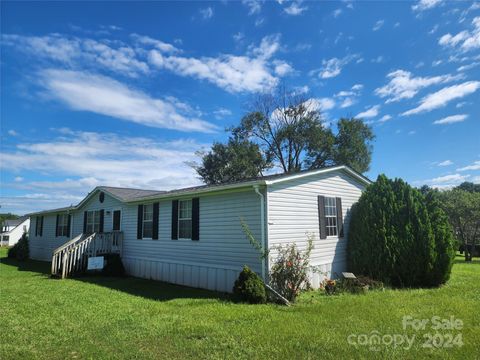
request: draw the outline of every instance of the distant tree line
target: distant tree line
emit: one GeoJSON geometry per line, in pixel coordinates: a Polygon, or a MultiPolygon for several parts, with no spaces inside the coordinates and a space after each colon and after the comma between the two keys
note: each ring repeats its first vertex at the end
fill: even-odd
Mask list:
{"type": "Polygon", "coordinates": [[[465,254],[465,261],[471,261],[473,256],[480,256],[480,184],[476,184],[469,182],[465,182],[450,190],[442,191],[425,186],[420,189],[423,194],[431,194],[439,200],[443,209],[448,216],[450,224],[453,227],[458,249],[465,254]]]}

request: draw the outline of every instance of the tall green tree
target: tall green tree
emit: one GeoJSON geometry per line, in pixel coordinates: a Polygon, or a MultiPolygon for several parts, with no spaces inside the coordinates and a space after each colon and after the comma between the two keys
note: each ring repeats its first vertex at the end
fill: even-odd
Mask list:
{"type": "Polygon", "coordinates": [[[258,145],[247,140],[243,140],[230,138],[227,144],[218,143],[214,143],[210,151],[201,155],[202,157],[202,164],[195,167],[197,172],[206,184],[218,184],[242,180],[255,177],[262,175],[262,172],[269,167],[269,162],[265,159],[260,150],[258,145]]]}
{"type": "MultiPolygon", "coordinates": [[[[277,165],[286,173],[301,171],[305,166],[304,162],[306,153],[313,150],[313,144],[320,149],[318,145],[321,139],[333,139],[331,131],[324,127],[320,114],[317,103],[304,96],[287,92],[283,88],[273,93],[260,95],[252,102],[250,111],[242,118],[238,126],[231,129],[233,136],[245,140],[249,140],[259,145],[268,160],[277,165]]],[[[327,158],[332,158],[329,153],[327,158]]]]}
{"type": "Polygon", "coordinates": [[[334,163],[347,165],[361,173],[368,171],[370,166],[373,147],[371,143],[374,139],[372,128],[359,119],[353,118],[348,119],[342,118],[338,123],[338,133],[335,138],[334,149],[334,163]]]}

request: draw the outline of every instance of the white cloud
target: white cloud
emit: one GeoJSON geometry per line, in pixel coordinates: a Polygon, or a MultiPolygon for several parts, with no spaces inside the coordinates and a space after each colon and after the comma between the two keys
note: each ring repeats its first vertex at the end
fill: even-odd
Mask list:
{"type": "Polygon", "coordinates": [[[322,68],[312,71],[311,74],[315,74],[318,73],[320,78],[324,79],[331,78],[338,76],[341,72],[343,67],[358,57],[358,55],[349,55],[341,59],[337,58],[332,58],[328,60],[322,60],[322,68]]]}
{"type": "Polygon", "coordinates": [[[148,126],[186,131],[212,132],[216,130],[216,126],[186,113],[185,105],[177,100],[153,98],[140,91],[132,89],[113,79],[104,76],[74,71],[49,69],[41,72],[39,78],[40,83],[51,97],[62,102],[74,110],[81,111],[88,111],[148,126]]]}
{"type": "Polygon", "coordinates": [[[14,137],[14,136],[18,136],[19,135],[18,132],[12,129],[11,129],[9,130],[8,130],[7,134],[14,137]]]}
{"type": "Polygon", "coordinates": [[[301,2],[299,1],[293,1],[290,6],[284,8],[284,12],[289,15],[295,16],[300,15],[309,8],[305,6],[301,6],[301,2]]]}
{"type": "Polygon", "coordinates": [[[448,74],[439,76],[427,77],[413,77],[413,73],[403,70],[397,70],[387,74],[387,78],[390,79],[389,83],[382,87],[375,89],[375,94],[383,98],[387,97],[387,103],[413,98],[420,90],[429,86],[445,83],[456,80],[462,77],[462,75],[457,75],[453,76],[448,74]]]}
{"type": "Polygon", "coordinates": [[[13,47],[22,52],[34,57],[36,61],[43,61],[48,60],[56,63],[60,63],[69,67],[88,67],[101,68],[108,71],[114,72],[132,77],[148,73],[149,69],[148,64],[139,59],[135,50],[131,47],[121,42],[110,42],[106,40],[99,41],[91,39],[82,39],[75,37],[68,37],[57,34],[52,34],[44,36],[24,36],[12,34],[4,34],[2,37],[2,44],[13,47]]]}
{"type": "Polygon", "coordinates": [[[206,7],[208,8],[200,9],[200,14],[204,20],[207,20],[213,17],[214,13],[212,7],[206,7]]]}
{"type": "Polygon", "coordinates": [[[272,56],[280,49],[280,40],[279,35],[271,35],[263,38],[259,46],[251,46],[248,55],[240,56],[227,54],[216,57],[205,57],[199,58],[176,56],[165,56],[155,50],[151,51],[150,56],[151,63],[156,67],[169,70],[179,75],[193,77],[210,82],[230,92],[260,92],[271,89],[277,85],[279,80],[273,73],[277,70],[277,75],[281,76],[293,70],[287,63],[276,60],[271,60],[272,56]]]}
{"type": "Polygon", "coordinates": [[[342,101],[340,105],[340,108],[346,108],[351,106],[358,102],[358,98],[360,95],[361,90],[363,89],[363,85],[359,84],[356,84],[352,86],[350,90],[345,90],[341,91],[336,94],[335,93],[335,97],[340,98],[342,98],[342,101]]]}
{"type": "Polygon", "coordinates": [[[274,67],[275,74],[281,77],[293,72],[294,71],[291,65],[285,62],[281,61],[274,61],[275,69],[274,67]]]}
{"type": "MultiPolygon", "coordinates": [[[[163,53],[177,53],[181,52],[181,50],[171,44],[164,42],[163,41],[146,36],[134,33],[130,35],[130,36],[136,44],[140,44],[152,46],[159,50],[163,53]]],[[[181,44],[181,40],[177,39],[177,43],[179,40],[181,44]]]]}
{"type": "Polygon", "coordinates": [[[439,38],[439,44],[446,47],[455,48],[460,44],[460,50],[467,52],[468,51],[480,48],[480,16],[473,18],[472,22],[473,30],[464,30],[460,32],[455,35],[448,33],[439,38]]]}
{"type": "Polygon", "coordinates": [[[385,22],[385,20],[381,19],[382,20],[378,20],[374,25],[372,29],[373,31],[377,31],[382,28],[385,22]]]}
{"type": "Polygon", "coordinates": [[[333,99],[329,98],[312,98],[307,101],[310,107],[311,105],[312,109],[314,109],[323,112],[325,112],[334,108],[335,106],[335,102],[333,99]]]}
{"type": "Polygon", "coordinates": [[[384,56],[380,55],[378,57],[371,59],[371,62],[374,63],[383,63],[385,59],[384,56]]]}
{"type": "Polygon", "coordinates": [[[358,102],[357,101],[355,98],[350,97],[346,97],[342,102],[340,105],[340,108],[346,108],[351,106],[358,102]]]}
{"type": "Polygon", "coordinates": [[[25,179],[23,177],[19,176],[18,176],[14,178],[14,181],[17,182],[21,182],[25,179]]]}
{"type": "Polygon", "coordinates": [[[431,179],[429,182],[434,183],[459,183],[465,181],[469,176],[470,175],[452,174],[451,175],[447,175],[431,179]]]}
{"type": "Polygon", "coordinates": [[[232,111],[228,109],[224,108],[220,108],[216,110],[213,113],[215,117],[215,118],[219,120],[232,115],[232,111]]]}
{"type": "Polygon", "coordinates": [[[372,118],[377,116],[379,112],[380,106],[381,105],[375,105],[364,111],[360,113],[355,116],[357,118],[372,118]]]}
{"type": "Polygon", "coordinates": [[[255,15],[261,13],[262,3],[260,0],[242,0],[242,4],[248,7],[249,11],[249,15],[255,15]]]}
{"type": "Polygon", "coordinates": [[[392,116],[387,114],[385,115],[381,118],[379,120],[380,123],[383,123],[388,121],[392,119],[392,116]]]}
{"type": "Polygon", "coordinates": [[[470,165],[457,169],[457,171],[467,171],[476,170],[480,170],[480,161],[474,161],[474,163],[470,165]]]}
{"type": "Polygon", "coordinates": [[[332,12],[333,17],[336,18],[340,16],[342,13],[344,11],[340,8],[337,9],[332,12]]]}
{"type": "Polygon", "coordinates": [[[454,115],[445,117],[441,119],[434,121],[433,124],[438,125],[450,124],[460,122],[462,122],[469,116],[465,114],[460,114],[458,115],[454,115]]]}
{"type": "Polygon", "coordinates": [[[19,144],[14,152],[3,152],[0,167],[14,171],[26,170],[47,173],[53,177],[63,179],[53,181],[48,179],[40,181],[15,183],[8,186],[25,190],[30,190],[30,194],[19,197],[2,198],[2,207],[16,207],[24,212],[67,205],[77,202],[96,185],[104,185],[166,190],[200,184],[195,171],[185,163],[198,160],[194,153],[206,146],[189,139],[180,139],[169,141],[161,141],[143,137],[125,137],[109,133],[81,132],[64,129],[60,135],[49,141],[19,144]],[[33,197],[37,201],[30,201],[33,197]]]}
{"type": "Polygon", "coordinates": [[[412,10],[421,12],[422,11],[434,8],[442,3],[442,0],[419,0],[416,4],[412,6],[412,10]]]}
{"type": "Polygon", "coordinates": [[[480,87],[480,81],[469,81],[459,84],[444,88],[434,93],[428,95],[424,97],[421,101],[419,106],[413,109],[406,111],[402,115],[406,116],[430,111],[438,108],[446,106],[447,103],[455,99],[463,98],[463,97],[473,93],[480,87]]]}
{"type": "Polygon", "coordinates": [[[446,161],[439,162],[437,165],[442,167],[447,166],[453,165],[453,162],[450,160],[444,160],[446,161]]]}

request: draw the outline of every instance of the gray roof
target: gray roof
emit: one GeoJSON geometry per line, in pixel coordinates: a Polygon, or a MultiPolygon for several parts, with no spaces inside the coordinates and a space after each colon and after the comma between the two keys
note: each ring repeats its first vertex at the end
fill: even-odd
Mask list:
{"type": "Polygon", "coordinates": [[[59,212],[67,211],[79,208],[89,199],[92,194],[98,191],[105,191],[119,200],[123,202],[133,202],[153,199],[157,197],[167,197],[198,192],[204,192],[217,191],[229,188],[237,188],[261,184],[265,185],[270,181],[282,181],[293,177],[304,176],[320,172],[326,172],[338,170],[342,170],[348,172],[367,184],[371,182],[368,178],[346,166],[333,166],[320,169],[309,170],[292,173],[275,174],[247,179],[240,181],[236,181],[212,185],[204,185],[192,187],[170,190],[171,191],[150,190],[103,186],[98,186],[83,199],[78,205],[50,210],[42,211],[29,214],[28,215],[59,212]]]}
{"type": "Polygon", "coordinates": [[[4,226],[13,227],[11,226],[16,227],[21,224],[26,220],[28,219],[28,216],[23,216],[16,219],[10,219],[4,220],[3,224],[4,226]]]}
{"type": "Polygon", "coordinates": [[[151,196],[159,195],[165,193],[165,191],[137,189],[129,188],[111,187],[105,186],[99,186],[98,189],[103,190],[109,193],[115,197],[122,201],[131,201],[140,198],[151,196]]]}

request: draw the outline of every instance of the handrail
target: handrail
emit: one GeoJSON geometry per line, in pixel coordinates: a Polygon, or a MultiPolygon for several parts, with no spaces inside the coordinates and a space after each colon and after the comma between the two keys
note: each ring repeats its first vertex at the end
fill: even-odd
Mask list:
{"type": "Polygon", "coordinates": [[[74,243],[82,238],[84,235],[85,234],[81,233],[74,238],[65,243],[59,247],[53,250],[53,254],[54,254],[60,251],[74,243]]]}
{"type": "Polygon", "coordinates": [[[90,235],[81,234],[54,250],[52,258],[52,275],[57,275],[66,278],[69,274],[86,270],[89,257],[94,257],[99,254],[112,253],[122,253],[123,241],[123,232],[110,232],[108,233],[94,233],[90,235]]]}

